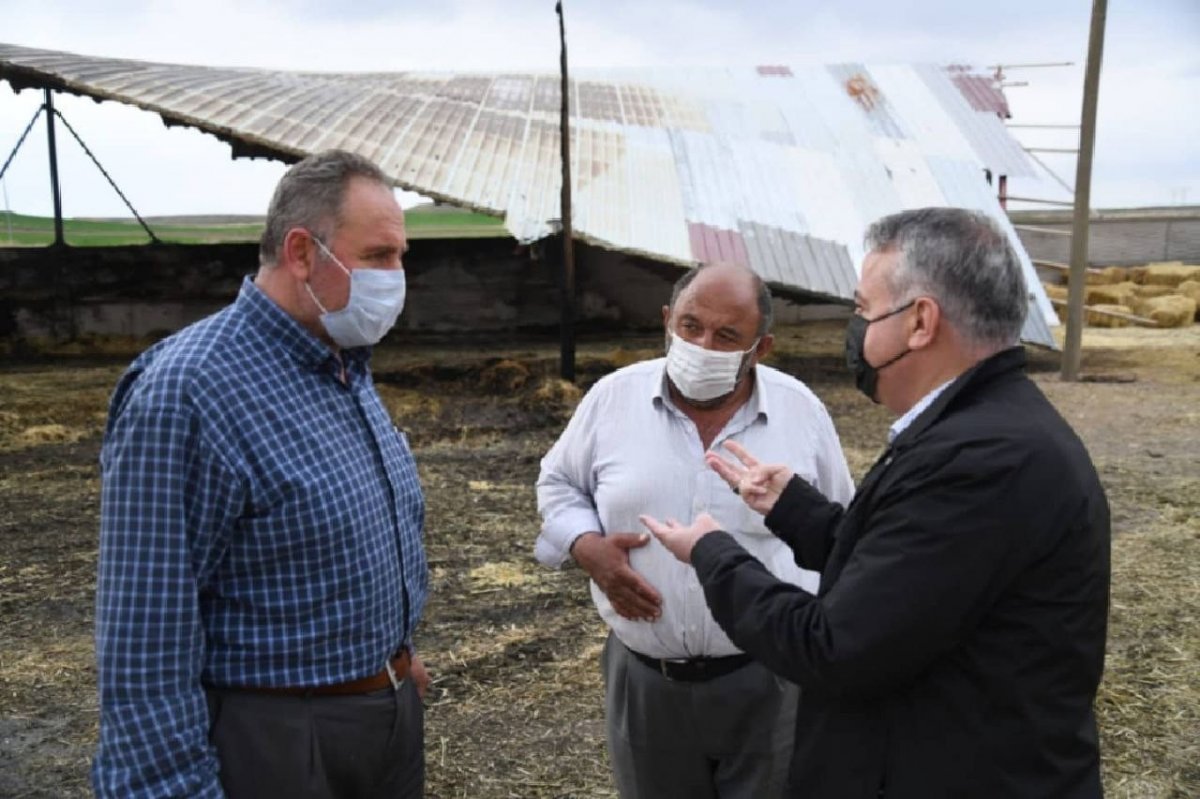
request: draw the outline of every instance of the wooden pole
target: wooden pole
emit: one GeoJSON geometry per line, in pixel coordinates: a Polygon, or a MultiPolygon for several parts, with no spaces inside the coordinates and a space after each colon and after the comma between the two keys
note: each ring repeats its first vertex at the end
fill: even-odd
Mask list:
{"type": "Polygon", "coordinates": [[[1085,286],[1088,259],[1091,173],[1093,161],[1099,80],[1105,28],[1107,0],[1093,0],[1084,88],[1079,148],[1075,185],[1074,217],[1072,230],[1067,325],[1061,375],[1063,380],[1074,381],[1079,379],[1085,286]]]}
{"type": "MultiPolygon", "coordinates": [[[[1098,308],[1085,306],[1085,312],[1127,321],[1143,326],[1156,328],[1160,325],[1154,320],[1134,314],[1127,314],[1122,312],[1105,310],[1098,308]]],[[[1068,305],[1066,301],[1050,298],[1050,302],[1056,307],[1064,307],[1068,305]]]]}
{"type": "Polygon", "coordinates": [[[556,4],[556,12],[559,18],[561,53],[560,57],[561,77],[561,109],[560,132],[562,166],[561,215],[563,256],[561,317],[560,375],[562,379],[575,382],[575,338],[574,334],[575,276],[571,206],[570,131],[569,120],[569,88],[567,50],[563,6],[560,0],[556,4]]]}

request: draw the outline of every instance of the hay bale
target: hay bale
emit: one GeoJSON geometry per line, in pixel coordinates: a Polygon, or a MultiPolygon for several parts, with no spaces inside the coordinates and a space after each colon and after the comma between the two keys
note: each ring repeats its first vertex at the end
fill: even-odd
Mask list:
{"type": "Polygon", "coordinates": [[[400,389],[387,384],[378,386],[379,393],[393,420],[402,427],[411,426],[419,421],[437,417],[441,412],[442,406],[439,398],[426,392],[409,389],[400,389]]]}
{"type": "Polygon", "coordinates": [[[1122,304],[1107,303],[1103,304],[1090,305],[1085,308],[1085,325],[1093,327],[1106,328],[1131,327],[1132,321],[1100,313],[1104,311],[1127,314],[1133,313],[1130,307],[1122,304]]]}
{"type": "Polygon", "coordinates": [[[529,367],[523,363],[509,359],[502,359],[482,369],[479,379],[480,385],[487,389],[510,393],[518,390],[527,384],[531,377],[531,373],[529,367]]]}
{"type": "Polygon", "coordinates": [[[1105,270],[1089,270],[1085,274],[1085,286],[1092,286],[1110,285],[1114,283],[1121,282],[1105,270]]]}
{"type": "Polygon", "coordinates": [[[1108,277],[1111,284],[1116,284],[1130,281],[1129,269],[1125,267],[1110,266],[1103,269],[1102,273],[1108,277]]]}
{"type": "Polygon", "coordinates": [[[1169,295],[1165,296],[1138,300],[1135,307],[1138,314],[1154,321],[1161,327],[1183,327],[1191,325],[1196,316],[1197,306],[1196,300],[1180,295],[1169,295]]]}
{"type": "Polygon", "coordinates": [[[1057,284],[1043,284],[1044,291],[1049,299],[1066,302],[1068,298],[1068,286],[1057,284]]]}
{"type": "Polygon", "coordinates": [[[1179,261],[1146,264],[1146,266],[1134,268],[1131,272],[1135,282],[1147,285],[1163,285],[1173,287],[1187,280],[1200,280],[1200,265],[1188,265],[1179,261]]]}
{"type": "Polygon", "coordinates": [[[1086,287],[1085,300],[1085,305],[1130,305],[1131,300],[1136,296],[1137,285],[1130,282],[1118,283],[1120,284],[1092,286],[1086,287]]]}
{"type": "Polygon", "coordinates": [[[1200,319],[1200,281],[1196,280],[1190,280],[1180,283],[1176,288],[1176,292],[1182,296],[1190,298],[1198,304],[1197,318],[1200,319]]]}
{"type": "Polygon", "coordinates": [[[1165,296],[1175,293],[1173,287],[1165,285],[1146,284],[1144,285],[1135,285],[1134,294],[1138,299],[1147,299],[1165,296]]]}
{"type": "Polygon", "coordinates": [[[569,412],[573,410],[583,395],[583,391],[577,386],[567,381],[556,378],[543,379],[531,396],[531,403],[536,407],[548,410],[569,412]]]}

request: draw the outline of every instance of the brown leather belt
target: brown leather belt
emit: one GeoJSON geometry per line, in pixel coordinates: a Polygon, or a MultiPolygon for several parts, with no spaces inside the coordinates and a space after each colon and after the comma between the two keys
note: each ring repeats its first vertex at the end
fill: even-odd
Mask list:
{"type": "Polygon", "coordinates": [[[239,687],[234,689],[266,694],[288,696],[340,696],[359,695],[369,693],[390,687],[396,690],[408,676],[411,670],[411,654],[405,649],[377,673],[351,681],[329,685],[284,687],[266,686],[253,686],[239,687]]]}
{"type": "Polygon", "coordinates": [[[753,657],[745,653],[721,657],[701,657],[677,660],[652,658],[629,648],[630,653],[638,660],[650,668],[660,673],[669,680],[685,682],[699,682],[706,681],[729,674],[753,662],[753,657]]]}

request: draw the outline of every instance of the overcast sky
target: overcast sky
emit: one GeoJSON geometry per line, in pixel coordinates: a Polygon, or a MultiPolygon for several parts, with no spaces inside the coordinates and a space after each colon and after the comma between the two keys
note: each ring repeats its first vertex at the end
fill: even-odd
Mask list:
{"type": "MultiPolygon", "coordinates": [[[[1007,90],[1016,124],[1076,124],[1079,119],[1091,0],[1013,0],[989,4],[958,0],[840,0],[760,0],[747,4],[713,0],[566,0],[569,53],[573,67],[931,62],[983,65],[1074,61],[1072,68],[1010,69],[1008,78],[1031,83],[1007,90]]],[[[351,4],[322,0],[42,0],[0,0],[0,42],[101,56],[196,64],[306,70],[557,70],[557,23],[552,0],[358,0],[351,4]]],[[[1093,195],[1095,208],[1200,203],[1200,0],[1110,0],[1100,94],[1093,195]]],[[[282,164],[230,159],[228,146],[193,129],[165,129],[157,115],[120,105],[61,95],[58,106],[142,214],[263,213],[282,164]]],[[[124,206],[67,133],[59,129],[60,171],[66,216],[127,216],[124,206]]],[[[3,182],[0,207],[28,213],[51,213],[44,126],[32,132],[3,182]]],[[[12,93],[6,83],[0,91],[0,160],[6,157],[41,101],[41,92],[12,93]]],[[[1030,146],[1074,148],[1074,131],[1019,131],[1019,138],[1030,146]]],[[[1064,200],[1068,196],[1048,178],[1043,185],[1015,184],[1011,192],[1064,200]]],[[[1075,180],[1073,157],[1042,155],[1070,184],[1075,180]]]]}

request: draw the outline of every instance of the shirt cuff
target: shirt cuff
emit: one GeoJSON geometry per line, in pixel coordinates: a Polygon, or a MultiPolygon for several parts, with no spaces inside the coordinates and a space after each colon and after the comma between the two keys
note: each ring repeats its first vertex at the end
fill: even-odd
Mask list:
{"type": "Polygon", "coordinates": [[[535,544],[534,553],[538,561],[547,566],[559,569],[570,557],[570,546],[584,533],[602,531],[600,520],[594,512],[579,509],[567,512],[546,521],[535,544]]]}

